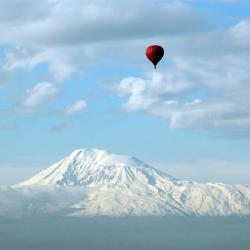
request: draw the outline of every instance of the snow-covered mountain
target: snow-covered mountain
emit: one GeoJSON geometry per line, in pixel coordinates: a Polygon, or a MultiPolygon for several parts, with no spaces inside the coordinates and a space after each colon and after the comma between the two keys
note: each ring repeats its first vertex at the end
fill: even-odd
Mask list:
{"type": "MultiPolygon", "coordinates": [[[[135,215],[168,215],[172,214],[185,215],[215,215],[250,214],[250,186],[232,185],[227,185],[220,183],[210,183],[204,184],[179,180],[157,169],[152,167],[133,157],[116,155],[103,150],[93,149],[83,149],[75,151],[67,157],[29,179],[15,186],[14,189],[24,193],[41,190],[53,190],[53,194],[50,200],[54,202],[53,195],[57,196],[56,211],[66,215],[77,216],[83,216],[106,215],[112,216],[135,215]]],[[[40,211],[43,203],[39,201],[40,211]]],[[[36,206],[35,202],[32,206],[36,206]]]]}

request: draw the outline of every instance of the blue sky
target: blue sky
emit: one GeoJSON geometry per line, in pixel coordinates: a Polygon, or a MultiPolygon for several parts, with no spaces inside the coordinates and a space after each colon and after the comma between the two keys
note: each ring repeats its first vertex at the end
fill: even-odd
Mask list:
{"type": "Polygon", "coordinates": [[[250,113],[249,109],[250,101],[250,45],[250,4],[245,1],[152,1],[138,0],[125,3],[121,1],[69,1],[64,0],[22,1],[1,1],[0,14],[0,26],[1,30],[0,49],[0,184],[11,184],[24,179],[39,170],[48,166],[76,149],[93,147],[106,149],[116,153],[134,155],[180,178],[202,181],[223,181],[231,183],[247,183],[250,175],[250,113]],[[156,72],[145,56],[145,48],[151,44],[161,44],[164,48],[166,53],[156,72]]]}

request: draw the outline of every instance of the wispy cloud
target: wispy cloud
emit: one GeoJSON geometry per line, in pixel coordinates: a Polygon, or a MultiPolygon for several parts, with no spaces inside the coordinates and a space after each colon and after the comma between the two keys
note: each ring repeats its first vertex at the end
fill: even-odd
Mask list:
{"type": "Polygon", "coordinates": [[[19,128],[19,125],[16,123],[14,122],[10,122],[12,123],[4,123],[0,124],[0,130],[8,131],[12,131],[15,130],[19,128]]]}
{"type": "Polygon", "coordinates": [[[57,81],[62,81],[67,79],[79,66],[79,62],[83,61],[83,57],[87,58],[87,50],[83,48],[81,49],[81,53],[77,52],[77,48],[51,48],[47,47],[27,46],[15,46],[5,50],[4,57],[2,61],[2,66],[0,71],[1,75],[5,74],[7,76],[14,73],[17,70],[31,71],[34,68],[40,64],[47,63],[49,72],[53,79],[57,81]]]}
{"type": "Polygon", "coordinates": [[[64,123],[60,123],[55,125],[49,129],[49,131],[54,132],[60,131],[66,129],[70,128],[74,125],[70,122],[62,122],[64,123]]]}
{"type": "MultiPolygon", "coordinates": [[[[81,112],[87,107],[87,103],[85,100],[81,99],[72,103],[62,110],[55,113],[53,114],[62,116],[67,117],[73,116],[73,115],[81,112]]],[[[55,125],[49,129],[49,131],[54,132],[64,130],[73,127],[73,126],[72,117],[71,119],[67,119],[69,120],[55,125]]]]}
{"type": "Polygon", "coordinates": [[[73,103],[69,105],[64,109],[63,113],[67,116],[72,115],[76,113],[78,113],[84,110],[87,106],[87,102],[84,100],[78,100],[73,103]]]}
{"type": "Polygon", "coordinates": [[[59,91],[58,87],[54,84],[49,82],[41,82],[43,83],[38,83],[37,85],[30,89],[26,90],[26,92],[22,102],[19,108],[22,111],[35,111],[39,109],[49,105],[50,103],[54,101],[59,91]]]}

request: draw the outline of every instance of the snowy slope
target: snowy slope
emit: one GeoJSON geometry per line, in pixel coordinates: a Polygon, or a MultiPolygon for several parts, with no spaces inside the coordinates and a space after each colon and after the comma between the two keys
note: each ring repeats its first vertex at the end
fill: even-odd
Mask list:
{"type": "Polygon", "coordinates": [[[217,183],[212,183],[202,184],[179,180],[163,172],[152,167],[133,157],[116,155],[103,150],[93,149],[81,149],[74,152],[62,160],[15,187],[15,189],[24,190],[43,190],[47,188],[60,190],[60,194],[65,191],[67,194],[72,193],[72,198],[67,202],[64,201],[64,207],[59,206],[60,210],[66,215],[77,216],[84,216],[107,215],[111,216],[134,215],[168,215],[173,214],[214,215],[250,214],[250,186],[228,185],[217,183]]]}

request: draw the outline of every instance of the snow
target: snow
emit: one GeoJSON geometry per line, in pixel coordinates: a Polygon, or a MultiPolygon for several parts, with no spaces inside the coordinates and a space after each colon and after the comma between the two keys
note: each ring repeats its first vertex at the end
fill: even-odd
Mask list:
{"type": "Polygon", "coordinates": [[[15,197],[20,194],[19,200],[26,200],[24,207],[32,202],[32,207],[43,214],[50,213],[59,213],[68,216],[94,216],[99,215],[116,216],[168,215],[221,215],[221,216],[250,214],[250,186],[228,185],[220,183],[198,183],[179,180],[161,171],[146,164],[134,157],[117,155],[104,150],[94,149],[79,149],[55,164],[27,180],[9,189],[7,188],[0,190],[0,196],[5,194],[5,204],[10,204],[10,201],[6,201],[7,193],[15,193],[15,197]],[[39,197],[43,197],[42,201],[39,197]]]}

